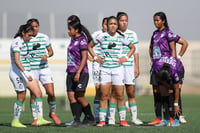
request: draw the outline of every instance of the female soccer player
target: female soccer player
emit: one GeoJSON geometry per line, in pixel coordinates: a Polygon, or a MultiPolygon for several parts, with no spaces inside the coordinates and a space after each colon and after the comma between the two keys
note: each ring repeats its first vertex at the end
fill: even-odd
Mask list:
{"type": "Polygon", "coordinates": [[[27,127],[24,125],[19,121],[22,109],[23,103],[25,99],[26,93],[26,88],[27,88],[34,94],[35,98],[35,105],[37,106],[36,110],[36,114],[38,118],[36,125],[40,126],[41,125],[46,125],[52,123],[43,119],[42,100],[42,93],[40,89],[39,85],[37,81],[33,76],[31,72],[30,61],[30,54],[28,43],[32,37],[34,32],[34,30],[32,26],[28,24],[24,24],[26,25],[21,25],[12,42],[10,51],[11,57],[11,67],[9,75],[10,79],[12,82],[14,87],[17,94],[17,99],[14,105],[14,117],[11,124],[12,127],[23,127],[21,128],[27,127]]]}
{"type": "Polygon", "coordinates": [[[123,70],[122,65],[133,53],[135,49],[134,45],[126,38],[118,33],[117,32],[118,26],[118,22],[116,17],[112,16],[108,18],[108,22],[107,25],[108,31],[99,35],[99,36],[88,45],[88,49],[93,58],[99,63],[101,64],[100,71],[100,79],[101,77],[100,86],[101,97],[100,102],[100,109],[99,116],[100,122],[96,125],[100,127],[105,125],[105,120],[107,112],[108,106],[108,100],[110,96],[111,91],[111,87],[116,93],[117,104],[120,120],[120,125],[128,127],[129,126],[127,122],[125,121],[126,113],[126,109],[124,99],[123,79],[123,70]],[[97,44],[100,43],[101,49],[101,54],[100,56],[96,55],[92,48],[93,48],[95,44],[97,44]],[[122,51],[122,45],[127,45],[130,49],[128,53],[125,57],[121,57],[122,51]]]}
{"type": "MultiPolygon", "coordinates": [[[[94,100],[94,114],[96,123],[100,122],[99,121],[99,109],[100,93],[100,64],[96,62],[94,58],[90,58],[90,56],[88,56],[88,59],[93,62],[92,65],[92,71],[93,79],[95,86],[96,92],[94,100]]],[[[107,31],[107,19],[108,19],[106,16],[104,19],[103,17],[102,26],[102,30],[97,31],[92,34],[92,36],[93,40],[97,40],[95,39],[102,33],[107,31]]],[[[93,46],[93,51],[94,49],[95,54],[100,55],[101,53],[101,51],[100,44],[93,46]]]]}
{"type": "MultiPolygon", "coordinates": [[[[136,49],[134,53],[127,61],[122,64],[123,65],[124,73],[124,82],[126,90],[127,95],[128,97],[128,101],[131,113],[131,122],[137,125],[143,124],[143,122],[137,118],[137,108],[135,94],[135,80],[139,75],[139,61],[138,42],[139,42],[138,39],[137,35],[135,32],[128,29],[127,30],[128,24],[128,15],[124,12],[118,12],[117,14],[117,18],[119,23],[119,27],[118,28],[121,33],[128,37],[129,40],[134,44],[135,48],[136,49]]],[[[108,124],[114,125],[115,123],[115,110],[116,104],[114,96],[112,96],[111,95],[109,106],[110,104],[109,110],[109,114],[110,114],[108,118],[109,118],[108,124]]],[[[122,55],[123,57],[126,56],[129,51],[129,47],[125,46],[123,46],[123,50],[122,55]]],[[[112,95],[114,93],[116,92],[112,92],[112,95]]]]}
{"type": "MultiPolygon", "coordinates": [[[[176,51],[175,44],[174,42],[179,39],[179,36],[176,35],[172,33],[172,32],[169,28],[166,16],[163,12],[156,12],[158,13],[154,14],[154,23],[157,30],[153,33],[149,50],[150,55],[151,59],[152,68],[156,66],[153,66],[157,63],[154,63],[158,61],[162,58],[172,56],[172,57],[176,57],[176,51]]],[[[155,78],[155,76],[153,72],[152,71],[151,80],[151,84],[153,85],[154,101],[156,116],[159,118],[157,118],[152,122],[148,123],[149,125],[153,125],[158,124],[162,122],[161,119],[162,118],[161,113],[161,105],[160,100],[161,102],[160,95],[158,89],[158,84],[155,78]]],[[[178,96],[179,92],[179,91],[177,88],[179,84],[178,83],[174,83],[175,95],[175,101],[173,102],[177,103],[179,98],[178,96]]],[[[183,55],[187,47],[185,48],[183,45],[179,54],[183,54],[178,56],[182,56],[183,55]]],[[[179,109],[178,106],[174,106],[174,110],[175,114],[179,113],[179,109]]]]}
{"type": "Polygon", "coordinates": [[[78,21],[71,21],[69,22],[68,23],[68,33],[71,38],[71,41],[68,47],[67,60],[67,71],[66,69],[67,74],[67,78],[66,82],[67,86],[67,92],[74,120],[72,124],[68,126],[71,127],[76,127],[80,125],[80,117],[82,112],[84,112],[87,118],[87,122],[83,125],[89,126],[94,125],[95,121],[92,113],[90,105],[86,99],[85,98],[85,92],[88,82],[89,78],[87,62],[88,53],[88,49],[87,44],[88,46],[88,40],[83,32],[85,33],[85,31],[82,31],[82,24],[78,21]]]}
{"type": "MultiPolygon", "coordinates": [[[[46,59],[52,56],[53,56],[53,50],[48,36],[39,32],[39,22],[37,19],[33,18],[27,21],[27,24],[31,24],[34,29],[34,34],[32,38],[28,44],[29,44],[31,59],[30,65],[31,63],[31,69],[36,79],[41,82],[41,83],[44,87],[48,96],[48,102],[50,110],[49,115],[50,118],[52,118],[55,124],[58,125],[61,123],[59,119],[55,113],[56,109],[56,99],[54,91],[54,85],[52,77],[51,71],[48,65],[48,60],[46,59]],[[47,54],[46,52],[47,50],[47,54]]],[[[34,117],[34,121],[33,121],[32,125],[36,125],[37,121],[37,118],[35,112],[34,100],[34,96],[31,92],[30,103],[30,105],[33,117],[34,117]]]]}

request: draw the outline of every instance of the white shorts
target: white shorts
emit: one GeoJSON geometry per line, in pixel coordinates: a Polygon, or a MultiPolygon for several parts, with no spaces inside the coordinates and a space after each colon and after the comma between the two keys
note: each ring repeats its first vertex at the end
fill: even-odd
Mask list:
{"type": "Polygon", "coordinates": [[[35,78],[36,79],[41,82],[42,85],[49,83],[53,83],[52,73],[51,72],[50,68],[43,68],[45,69],[36,70],[32,70],[32,72],[35,78]]]}
{"type": "Polygon", "coordinates": [[[92,63],[92,70],[93,80],[95,85],[100,83],[100,64],[95,61],[92,63]]]}
{"type": "Polygon", "coordinates": [[[122,67],[112,68],[105,68],[101,67],[100,76],[100,82],[101,84],[111,82],[113,86],[114,85],[124,85],[123,81],[124,81],[123,67],[121,66],[122,67]]]}
{"type": "Polygon", "coordinates": [[[135,85],[135,76],[134,71],[134,69],[135,71],[134,66],[123,66],[124,72],[124,84],[131,85],[135,85]]]}
{"type": "MultiPolygon", "coordinates": [[[[11,67],[9,74],[9,77],[13,85],[16,92],[21,92],[26,90],[27,86],[27,82],[28,80],[24,74],[17,68],[15,68],[11,67]]],[[[33,76],[31,77],[34,78],[33,74],[30,72],[29,71],[29,75],[33,76]]]]}

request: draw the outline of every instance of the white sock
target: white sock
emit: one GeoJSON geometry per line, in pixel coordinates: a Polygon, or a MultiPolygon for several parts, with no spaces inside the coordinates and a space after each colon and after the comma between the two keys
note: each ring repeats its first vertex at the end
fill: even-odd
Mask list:
{"type": "Polygon", "coordinates": [[[136,120],[137,118],[137,107],[136,103],[129,103],[129,106],[131,113],[132,120],[136,120]]]}
{"type": "Polygon", "coordinates": [[[107,112],[108,109],[106,108],[100,108],[99,111],[99,117],[100,121],[105,121],[106,116],[107,112]]]}
{"type": "Polygon", "coordinates": [[[30,106],[33,118],[36,119],[37,119],[37,112],[35,106],[35,104],[30,104],[30,106]]]}
{"type": "Polygon", "coordinates": [[[122,107],[118,107],[118,109],[120,121],[123,120],[127,119],[126,118],[126,106],[120,106],[122,107]]]}
{"type": "Polygon", "coordinates": [[[12,119],[17,120],[19,120],[21,113],[23,104],[24,103],[17,100],[16,101],[14,104],[14,118],[12,119]]]}
{"type": "Polygon", "coordinates": [[[56,111],[56,101],[49,101],[48,104],[49,104],[49,108],[51,113],[55,113],[56,111]]]}
{"type": "Polygon", "coordinates": [[[39,118],[43,117],[43,113],[42,102],[42,98],[37,98],[36,96],[35,101],[35,105],[37,113],[37,118],[39,118]]]}
{"type": "Polygon", "coordinates": [[[109,103],[108,115],[108,119],[116,120],[115,119],[115,115],[117,104],[115,103],[109,103]]]}

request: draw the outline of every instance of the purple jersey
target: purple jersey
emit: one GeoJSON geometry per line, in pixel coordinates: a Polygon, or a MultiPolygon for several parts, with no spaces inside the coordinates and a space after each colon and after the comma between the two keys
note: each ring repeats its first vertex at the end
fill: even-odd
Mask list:
{"type": "MultiPolygon", "coordinates": [[[[88,48],[88,46],[87,39],[84,34],[80,34],[82,35],[77,38],[71,38],[71,41],[68,47],[67,60],[67,70],[65,71],[69,72],[73,72],[71,73],[77,72],[78,69],[80,65],[82,57],[81,56],[81,51],[83,50],[87,50],[88,48]]],[[[87,63],[86,63],[82,71],[84,73],[88,73],[88,68],[87,63]]]]}
{"type": "Polygon", "coordinates": [[[177,59],[177,68],[179,72],[184,71],[184,67],[180,59],[177,59]]]}
{"type": "Polygon", "coordinates": [[[164,56],[166,57],[161,57],[160,59],[153,63],[153,68],[152,66],[153,70],[153,73],[157,74],[162,67],[163,67],[164,63],[166,63],[170,65],[171,77],[171,78],[174,84],[175,83],[179,82],[179,77],[178,72],[179,74],[178,65],[178,61],[180,64],[180,60],[176,58],[169,56],[164,56]]]}
{"type": "Polygon", "coordinates": [[[177,35],[173,33],[172,32],[169,28],[166,28],[161,31],[158,30],[154,31],[152,36],[151,41],[150,48],[151,46],[152,52],[153,62],[155,62],[155,61],[160,59],[161,57],[170,56],[171,56],[171,50],[169,44],[169,42],[173,41],[177,42],[178,41],[180,37],[177,35]]]}

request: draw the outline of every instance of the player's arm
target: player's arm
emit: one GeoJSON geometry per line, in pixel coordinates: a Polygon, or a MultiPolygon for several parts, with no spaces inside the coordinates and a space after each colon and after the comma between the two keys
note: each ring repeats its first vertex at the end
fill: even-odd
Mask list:
{"type": "Polygon", "coordinates": [[[25,69],[21,63],[20,58],[20,53],[16,52],[14,52],[14,61],[17,66],[20,70],[21,71],[22,71],[24,75],[28,78],[29,81],[32,81],[32,78],[26,70],[25,72],[25,69]]]}
{"type": "Polygon", "coordinates": [[[136,78],[138,77],[140,72],[139,71],[139,56],[138,47],[138,43],[137,43],[133,46],[135,46],[134,58],[135,66],[135,73],[134,71],[135,75],[135,79],[136,78]]]}
{"type": "Polygon", "coordinates": [[[42,61],[47,60],[47,58],[53,56],[54,53],[53,52],[52,46],[50,46],[46,48],[47,50],[47,54],[43,55],[41,58],[41,60],[44,60],[42,61]]]}
{"type": "Polygon", "coordinates": [[[128,44],[129,49],[130,49],[128,53],[125,57],[121,58],[120,57],[118,63],[121,64],[122,64],[126,61],[131,57],[135,50],[135,47],[132,42],[129,46],[128,44]]]}
{"type": "Polygon", "coordinates": [[[180,50],[178,54],[178,56],[182,57],[184,54],[188,46],[188,42],[182,38],[180,38],[177,43],[181,45],[182,45],[180,50]]]}
{"type": "Polygon", "coordinates": [[[92,40],[88,45],[88,50],[90,54],[96,62],[100,63],[101,65],[103,63],[103,59],[102,59],[97,55],[95,53],[93,49],[93,48],[95,45],[92,40]]]}
{"type": "Polygon", "coordinates": [[[88,51],[86,50],[81,50],[81,58],[82,56],[81,60],[80,65],[78,69],[74,78],[74,81],[77,82],[79,81],[80,75],[80,74],[82,71],[87,62],[88,51]]]}
{"type": "Polygon", "coordinates": [[[135,53],[134,55],[135,67],[135,78],[137,78],[138,77],[140,72],[139,71],[139,53],[135,53]]]}

